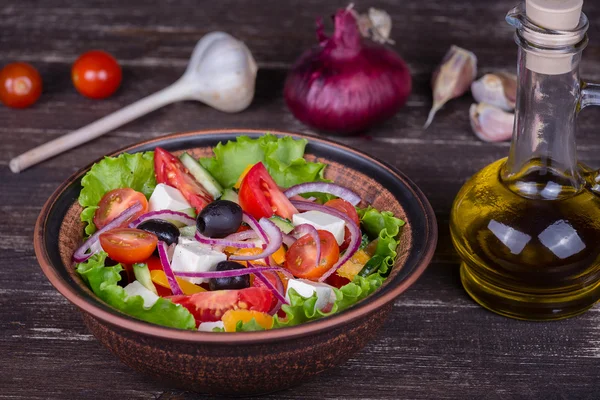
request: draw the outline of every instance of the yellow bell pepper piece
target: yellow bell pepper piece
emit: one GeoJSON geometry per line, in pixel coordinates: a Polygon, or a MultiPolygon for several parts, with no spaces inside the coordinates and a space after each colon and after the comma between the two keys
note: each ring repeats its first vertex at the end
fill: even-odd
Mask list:
{"type": "Polygon", "coordinates": [[[350,259],[339,268],[336,272],[339,276],[346,278],[352,281],[356,275],[360,272],[366,263],[370,258],[367,253],[363,250],[358,250],[350,259]]]}
{"type": "Polygon", "coordinates": [[[239,189],[243,180],[249,171],[254,165],[255,164],[251,164],[246,167],[242,173],[233,187],[236,189],[239,189]]]}
{"type": "Polygon", "coordinates": [[[225,313],[222,318],[222,321],[224,325],[225,332],[235,332],[238,321],[241,321],[245,323],[250,322],[254,318],[259,325],[267,330],[272,328],[273,324],[273,317],[265,313],[256,311],[247,310],[243,310],[230,310],[225,313]]]}
{"type": "MultiPolygon", "coordinates": [[[[176,278],[177,281],[184,294],[187,295],[207,291],[201,287],[190,282],[180,278],[176,278]]],[[[150,270],[152,281],[156,284],[166,288],[170,288],[166,275],[163,270],[150,270]]]]}
{"type": "MultiPolygon", "coordinates": [[[[224,249],[227,252],[232,249],[231,254],[238,255],[238,256],[255,255],[260,254],[264,249],[256,247],[252,248],[243,248],[235,249],[228,247],[224,249]]],[[[278,265],[282,265],[285,261],[285,250],[282,244],[276,252],[272,254],[272,258],[278,265]]],[[[266,264],[261,260],[253,260],[251,264],[262,265],[266,264]]],[[[247,264],[244,262],[239,262],[245,265],[247,264]]]]}

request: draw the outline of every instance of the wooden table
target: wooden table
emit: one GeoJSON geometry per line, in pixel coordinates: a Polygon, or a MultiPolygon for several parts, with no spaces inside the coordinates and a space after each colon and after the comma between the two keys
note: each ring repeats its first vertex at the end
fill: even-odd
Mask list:
{"type": "MultiPolygon", "coordinates": [[[[85,330],[78,312],[51,286],[40,271],[32,249],[33,226],[41,206],[56,187],[73,172],[106,153],[141,140],[174,132],[223,127],[278,129],[312,133],[308,128],[295,120],[285,106],[281,93],[286,71],[302,51],[315,43],[314,17],[330,15],[341,2],[313,0],[205,1],[190,0],[153,2],[141,1],[4,0],[0,5],[0,65],[21,59],[36,66],[44,78],[44,94],[35,106],[22,111],[0,107],[0,183],[0,399],[192,399],[196,394],[179,392],[136,373],[120,363],[85,330]],[[196,40],[212,30],[224,30],[246,42],[259,64],[256,96],[249,110],[229,116],[192,101],[171,105],[127,125],[87,145],[17,175],[10,173],[7,160],[19,153],[82,126],[172,83],[183,71],[196,40]],[[112,52],[119,60],[125,73],[121,89],[109,100],[93,101],[78,95],[70,82],[70,67],[77,55],[94,47],[112,52]]],[[[394,311],[378,339],[343,365],[298,388],[266,397],[272,399],[359,399],[596,399],[600,398],[600,308],[596,308],[578,318],[552,323],[517,322],[485,311],[468,298],[460,285],[457,258],[449,241],[448,218],[451,202],[463,182],[478,169],[507,154],[509,143],[485,144],[472,135],[468,120],[469,94],[447,105],[427,131],[421,129],[431,103],[429,81],[432,70],[452,43],[476,52],[481,74],[500,69],[515,71],[517,49],[504,16],[516,0],[489,1],[461,0],[384,0],[358,4],[364,8],[371,5],[388,10],[394,19],[395,49],[409,62],[414,78],[414,91],[406,107],[387,123],[364,136],[337,139],[386,160],[413,178],[431,201],[439,220],[440,238],[434,261],[421,279],[395,303],[394,311]]],[[[587,0],[584,9],[591,21],[590,42],[581,68],[586,78],[600,82],[600,2],[587,0]]],[[[600,118],[600,111],[589,109],[580,115],[579,157],[587,163],[599,160],[600,139],[594,122],[600,118]]]]}

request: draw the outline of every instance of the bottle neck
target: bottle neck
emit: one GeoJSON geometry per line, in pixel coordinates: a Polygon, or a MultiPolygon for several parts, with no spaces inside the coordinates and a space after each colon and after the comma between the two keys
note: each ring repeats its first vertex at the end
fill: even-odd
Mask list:
{"type": "Polygon", "coordinates": [[[525,197],[551,200],[570,195],[582,189],[584,183],[577,164],[575,136],[577,114],[580,94],[579,63],[581,52],[568,56],[571,68],[570,72],[558,73],[539,73],[539,67],[532,68],[531,61],[538,62],[521,47],[519,53],[517,98],[513,136],[509,157],[503,169],[501,178],[512,190],[525,197]]]}

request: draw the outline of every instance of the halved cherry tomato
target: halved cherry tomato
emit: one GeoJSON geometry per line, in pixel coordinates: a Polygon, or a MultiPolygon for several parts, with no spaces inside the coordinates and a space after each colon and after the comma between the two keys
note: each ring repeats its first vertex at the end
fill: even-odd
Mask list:
{"type": "Polygon", "coordinates": [[[245,323],[250,322],[254,318],[257,323],[262,327],[267,330],[272,328],[273,324],[273,317],[268,314],[261,312],[246,310],[230,310],[223,315],[222,319],[224,326],[225,332],[236,332],[237,323],[241,321],[245,323]]]}
{"type": "MultiPolygon", "coordinates": [[[[277,289],[279,284],[278,280],[280,279],[277,275],[276,277],[276,272],[266,271],[262,272],[263,276],[277,289]]],[[[259,278],[255,277],[252,283],[252,286],[257,287],[268,289],[265,283],[259,278]]],[[[273,309],[277,304],[279,300],[274,296],[273,297],[272,303],[269,309],[269,311],[273,309]]]]}
{"type": "Polygon", "coordinates": [[[122,188],[107,192],[102,198],[99,203],[93,219],[94,223],[98,229],[101,229],[117,217],[128,208],[138,202],[142,205],[142,209],[122,224],[120,225],[125,228],[130,222],[148,211],[148,203],[146,197],[141,193],[129,188],[122,188]]]}
{"type": "Polygon", "coordinates": [[[315,279],[319,278],[335,264],[339,258],[339,248],[335,238],[329,231],[317,230],[321,244],[321,255],[319,265],[316,267],[316,247],[315,242],[310,235],[306,235],[294,242],[287,252],[285,266],[294,276],[302,278],[315,279]]]}
{"type": "MultiPolygon", "coordinates": [[[[351,219],[358,225],[360,224],[359,218],[356,210],[354,206],[345,200],[339,198],[328,201],[324,205],[335,209],[347,215],[351,219]]],[[[340,246],[340,250],[342,251],[348,248],[351,239],[350,234],[348,227],[345,227],[345,234],[343,243],[340,246]]]]}
{"type": "Polygon", "coordinates": [[[206,190],[189,172],[187,168],[183,165],[179,159],[164,149],[156,147],[154,157],[155,171],[157,182],[166,184],[179,190],[187,201],[195,208],[198,213],[208,204],[213,201],[213,198],[206,190]]]}
{"type": "Polygon", "coordinates": [[[110,258],[121,263],[132,264],[138,262],[142,262],[148,259],[152,254],[156,248],[158,240],[157,236],[151,233],[142,230],[129,228],[118,228],[107,231],[101,234],[99,238],[102,249],[107,252],[110,258]]]}
{"type": "Polygon", "coordinates": [[[114,57],[106,52],[98,50],[92,50],[81,55],[73,64],[71,74],[73,83],[77,91],[84,96],[95,99],[100,99],[108,97],[114,93],[118,88],[122,79],[122,72],[118,63],[114,57]]]}
{"type": "Polygon", "coordinates": [[[329,276],[324,282],[339,289],[340,288],[345,285],[351,282],[350,281],[350,280],[337,274],[337,272],[329,276]]]}
{"type": "Polygon", "coordinates": [[[222,290],[202,292],[189,295],[185,295],[173,296],[169,298],[172,302],[182,305],[190,311],[198,323],[204,322],[219,321],[225,312],[238,309],[251,310],[262,312],[268,312],[271,306],[273,296],[272,292],[263,288],[252,287],[238,290],[222,290]]]}
{"type": "Polygon", "coordinates": [[[257,219],[264,218],[268,218],[275,214],[288,219],[292,219],[292,215],[298,212],[288,199],[273,180],[264,166],[260,161],[250,169],[243,180],[240,187],[239,194],[239,201],[242,209],[257,219]]]}
{"type": "Polygon", "coordinates": [[[33,105],[39,98],[42,92],[42,79],[39,73],[32,65],[22,62],[7,64],[0,72],[0,101],[7,106],[15,108],[24,108],[33,105]]]}

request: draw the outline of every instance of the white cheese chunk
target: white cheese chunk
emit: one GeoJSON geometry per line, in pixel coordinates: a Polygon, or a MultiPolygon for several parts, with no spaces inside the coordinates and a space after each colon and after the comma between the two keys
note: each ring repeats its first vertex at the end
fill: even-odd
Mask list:
{"type": "Polygon", "coordinates": [[[324,230],[330,232],[335,238],[338,245],[342,244],[344,240],[345,230],[345,221],[335,216],[318,211],[309,211],[293,215],[293,225],[296,226],[303,224],[310,224],[318,230],[324,230]]]}
{"type": "Polygon", "coordinates": [[[149,211],[170,210],[175,211],[179,211],[191,208],[191,205],[186,200],[179,190],[163,183],[157,185],[149,200],[149,211]]]}
{"type": "Polygon", "coordinates": [[[290,301],[289,292],[292,288],[301,296],[307,298],[311,297],[316,292],[317,296],[317,300],[315,304],[315,309],[322,309],[335,301],[336,297],[332,287],[326,284],[303,279],[289,279],[286,294],[286,300],[290,301]]]}
{"type": "Polygon", "coordinates": [[[200,243],[193,237],[179,236],[178,243],[180,245],[184,245],[200,243]]]}
{"type": "Polygon", "coordinates": [[[142,285],[139,281],[136,280],[131,283],[127,285],[124,289],[128,297],[136,296],[138,295],[142,297],[143,301],[143,307],[146,309],[150,309],[156,302],[160,297],[142,285]]]}
{"type": "MultiPolygon", "coordinates": [[[[218,263],[226,260],[226,255],[221,252],[213,250],[210,246],[197,242],[192,243],[178,244],[175,248],[171,264],[172,270],[178,272],[201,272],[214,271],[218,263]]],[[[185,278],[181,278],[197,284],[208,281],[208,279],[200,278],[185,278]]]]}
{"type": "Polygon", "coordinates": [[[219,328],[224,329],[224,323],[221,321],[217,321],[215,322],[204,322],[199,325],[198,331],[203,332],[212,332],[214,328],[219,328]]]}

